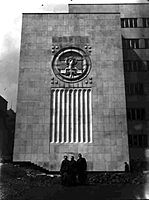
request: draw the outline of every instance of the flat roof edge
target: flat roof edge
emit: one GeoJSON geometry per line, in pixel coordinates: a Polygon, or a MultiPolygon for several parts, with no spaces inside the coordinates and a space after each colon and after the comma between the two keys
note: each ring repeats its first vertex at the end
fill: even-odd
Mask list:
{"type": "Polygon", "coordinates": [[[24,14],[56,14],[54,15],[59,14],[64,14],[68,15],[73,14],[120,14],[120,12],[76,12],[62,13],[47,13],[49,12],[42,13],[44,12],[40,13],[41,12],[37,13],[21,13],[24,14]]]}
{"type": "Polygon", "coordinates": [[[149,5],[149,3],[112,3],[114,4],[110,3],[106,3],[108,4],[102,3],[104,4],[68,4],[68,7],[70,5],[74,5],[72,6],[77,5],[77,6],[80,5],[137,5],[135,4],[141,5],[139,4],[144,5],[149,5]]]}

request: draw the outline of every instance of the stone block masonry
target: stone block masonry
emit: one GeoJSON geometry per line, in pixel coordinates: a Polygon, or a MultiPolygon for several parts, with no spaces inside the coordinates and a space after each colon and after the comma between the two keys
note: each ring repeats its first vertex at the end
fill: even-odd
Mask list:
{"type": "Polygon", "coordinates": [[[124,161],[129,162],[127,132],[125,94],[121,39],[120,17],[119,13],[73,14],[60,14],[56,13],[52,14],[44,13],[38,14],[23,14],[19,77],[17,107],[15,142],[14,147],[14,161],[29,161],[52,171],[58,171],[64,154],[73,155],[77,158],[77,153],[82,153],[87,160],[89,171],[119,171],[124,170],[124,161]]]}

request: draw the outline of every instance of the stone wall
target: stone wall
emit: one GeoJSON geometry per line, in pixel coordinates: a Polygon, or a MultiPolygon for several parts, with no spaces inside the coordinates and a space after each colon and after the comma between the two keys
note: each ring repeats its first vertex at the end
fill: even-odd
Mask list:
{"type": "Polygon", "coordinates": [[[64,154],[73,155],[77,158],[77,153],[82,153],[87,160],[88,164],[88,170],[93,171],[103,171],[124,170],[124,162],[129,161],[127,131],[125,93],[123,65],[120,20],[120,13],[104,14],[56,14],[23,14],[21,49],[19,79],[17,106],[16,127],[14,151],[14,161],[30,161],[52,171],[58,171],[64,154]],[[51,130],[51,113],[52,108],[51,92],[52,88],[67,90],[71,88],[75,89],[89,88],[92,93],[91,101],[92,103],[92,141],[88,142],[50,142],[51,130]],[[57,52],[61,49],[73,47],[82,49],[91,61],[91,69],[88,75],[80,81],[72,82],[65,82],[56,77],[52,69],[52,61],[57,52]],[[52,49],[55,45],[55,50],[52,49]],[[58,40],[55,40],[56,36],[58,40]]]}

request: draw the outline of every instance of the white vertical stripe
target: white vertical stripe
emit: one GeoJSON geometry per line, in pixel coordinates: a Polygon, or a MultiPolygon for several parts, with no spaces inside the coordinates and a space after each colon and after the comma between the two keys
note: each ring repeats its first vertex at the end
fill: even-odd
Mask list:
{"type": "Polygon", "coordinates": [[[130,27],[130,20],[128,18],[128,27],[130,27]]]}
{"type": "Polygon", "coordinates": [[[126,22],[124,18],[124,29],[126,26],[126,22]]]}
{"type": "Polygon", "coordinates": [[[78,91],[78,142],[80,142],[80,117],[81,113],[80,108],[80,88],[78,91]]]}
{"type": "Polygon", "coordinates": [[[65,98],[64,100],[65,95],[65,91],[63,89],[62,92],[62,111],[61,115],[62,121],[61,130],[62,128],[61,134],[62,132],[61,139],[62,144],[64,141],[64,130],[65,132],[64,127],[64,120],[65,116],[64,116],[65,102],[65,98]]]}
{"type": "Polygon", "coordinates": [[[56,88],[55,93],[55,118],[54,127],[55,125],[54,130],[54,142],[57,142],[57,108],[58,110],[57,106],[58,96],[57,95],[58,91],[56,88]]]}
{"type": "Polygon", "coordinates": [[[68,93],[66,93],[67,97],[66,95],[67,100],[66,109],[66,141],[68,144],[69,140],[69,90],[65,91],[68,93]]]}
{"type": "Polygon", "coordinates": [[[85,105],[85,113],[84,111],[85,119],[85,142],[88,142],[88,115],[87,102],[88,104],[87,97],[87,90],[85,90],[85,95],[84,93],[85,97],[85,103],[84,101],[85,105]]]}
{"type": "Polygon", "coordinates": [[[57,114],[56,119],[57,117],[56,124],[56,129],[57,127],[56,136],[56,143],[59,143],[59,136],[60,132],[59,134],[60,119],[60,91],[58,88],[57,93],[57,114]]]}
{"type": "Polygon", "coordinates": [[[89,116],[90,130],[90,141],[89,141],[91,144],[92,140],[92,105],[91,94],[91,90],[89,90],[89,116]]]}
{"type": "Polygon", "coordinates": [[[76,101],[76,119],[75,123],[76,129],[76,143],[78,143],[78,90],[76,90],[76,97],[75,95],[76,101]]]}
{"type": "Polygon", "coordinates": [[[56,93],[54,89],[53,91],[53,106],[52,104],[53,107],[52,109],[53,111],[52,115],[53,113],[52,118],[52,137],[51,141],[53,144],[54,140],[55,128],[55,93],[56,93]]]}
{"type": "Polygon", "coordinates": [[[71,143],[75,142],[74,141],[74,90],[72,90],[71,99],[71,143]]]}
{"type": "Polygon", "coordinates": [[[83,90],[80,90],[80,142],[83,143],[83,90]]]}

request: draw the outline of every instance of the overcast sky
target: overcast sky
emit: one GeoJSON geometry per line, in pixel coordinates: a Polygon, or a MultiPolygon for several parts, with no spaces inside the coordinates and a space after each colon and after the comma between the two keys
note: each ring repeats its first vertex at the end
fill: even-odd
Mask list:
{"type": "Polygon", "coordinates": [[[124,0],[71,0],[55,0],[56,4],[55,5],[51,4],[55,1],[49,0],[11,0],[13,1],[7,0],[2,0],[0,8],[0,22],[1,26],[0,35],[0,95],[4,97],[8,102],[8,110],[11,106],[14,110],[16,109],[17,87],[18,82],[17,81],[18,77],[19,65],[19,58],[21,31],[21,20],[22,12],[68,12],[68,4],[71,3],[77,4],[82,3],[109,3],[140,3],[149,2],[146,0],[128,0],[130,1],[124,0]]]}

